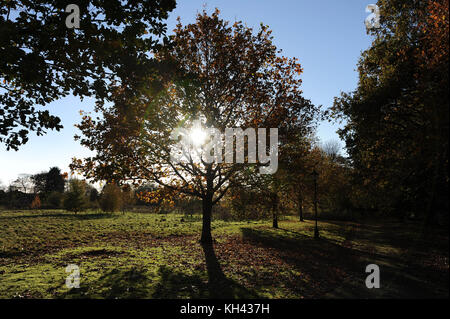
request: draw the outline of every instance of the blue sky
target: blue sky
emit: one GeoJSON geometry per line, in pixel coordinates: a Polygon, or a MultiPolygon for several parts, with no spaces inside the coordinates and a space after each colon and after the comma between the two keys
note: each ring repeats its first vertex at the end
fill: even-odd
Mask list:
{"type": "MultiPolygon", "coordinates": [[[[376,2],[372,0],[294,0],[290,1],[256,0],[233,0],[211,1],[184,0],[178,2],[177,7],[170,15],[168,21],[168,34],[172,33],[176,23],[176,19],[179,15],[183,24],[194,22],[197,13],[204,8],[210,13],[216,7],[220,9],[222,18],[232,21],[240,20],[256,30],[261,22],[268,25],[273,31],[275,45],[283,50],[282,54],[289,57],[297,57],[304,70],[303,77],[303,93],[305,97],[311,99],[314,104],[321,105],[325,108],[331,106],[334,97],[339,95],[341,91],[350,91],[355,89],[357,82],[356,64],[361,52],[369,47],[372,39],[366,32],[364,21],[369,14],[365,12],[366,5],[376,2]]],[[[28,143],[21,147],[19,151],[7,151],[1,144],[0,149],[0,184],[6,185],[22,173],[35,173],[46,170],[53,166],[58,166],[64,171],[68,171],[68,166],[73,156],[80,157],[86,156],[91,153],[72,139],[77,132],[74,124],[80,122],[79,110],[91,111],[95,102],[91,99],[85,99],[81,102],[78,98],[70,96],[52,103],[48,107],[52,114],[59,115],[65,128],[59,132],[49,132],[44,136],[38,137],[31,135],[28,143]]],[[[335,140],[339,139],[336,133],[338,126],[325,122],[320,124],[317,134],[322,141],[335,140]]]]}

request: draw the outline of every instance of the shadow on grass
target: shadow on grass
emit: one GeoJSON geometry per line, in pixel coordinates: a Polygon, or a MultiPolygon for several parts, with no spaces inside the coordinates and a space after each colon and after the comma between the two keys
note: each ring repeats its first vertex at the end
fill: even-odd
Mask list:
{"type": "Polygon", "coordinates": [[[288,237],[267,230],[247,228],[241,228],[243,240],[257,245],[261,245],[275,249],[281,253],[281,257],[286,261],[297,266],[309,268],[310,271],[319,271],[332,260],[342,265],[352,264],[349,260],[350,250],[323,239],[324,238],[317,239],[292,231],[279,229],[289,233],[294,233],[296,237],[288,237]]]}
{"type": "Polygon", "coordinates": [[[0,251],[0,259],[5,258],[12,258],[19,257],[25,255],[25,252],[21,251],[0,251]]]}
{"type": "Polygon", "coordinates": [[[156,285],[153,292],[150,297],[157,299],[187,298],[208,298],[208,285],[202,277],[200,273],[197,273],[188,275],[184,273],[175,271],[166,266],[161,266],[158,271],[160,278],[159,282],[156,285]]]}
{"type": "Polygon", "coordinates": [[[205,257],[206,264],[208,276],[208,283],[209,297],[212,298],[219,299],[226,298],[224,299],[243,298],[258,298],[257,294],[247,289],[241,285],[225,276],[215,253],[214,248],[212,244],[202,244],[202,247],[205,257]]]}
{"type": "MultiPolygon", "coordinates": [[[[126,269],[114,269],[103,275],[98,280],[82,285],[77,289],[72,289],[60,295],[56,296],[60,298],[74,298],[139,299],[143,298],[166,299],[191,298],[203,299],[206,298],[224,298],[228,299],[233,298],[257,298],[259,296],[236,282],[227,278],[222,271],[216,256],[212,245],[202,245],[205,256],[207,275],[202,271],[195,271],[192,273],[185,273],[181,271],[177,271],[165,265],[160,266],[156,274],[151,273],[142,267],[134,267],[126,269]]],[[[55,287],[48,290],[56,293],[57,288],[55,287]]]]}
{"type": "MultiPolygon", "coordinates": [[[[145,298],[148,293],[148,287],[149,279],[144,269],[136,267],[134,267],[127,269],[114,269],[100,277],[97,281],[86,283],[81,282],[80,288],[73,288],[62,294],[57,296],[60,298],[95,298],[118,299],[124,299],[145,298]]],[[[55,290],[55,288],[49,290],[55,290]]]]}
{"type": "MultiPolygon", "coordinates": [[[[406,259],[401,256],[380,254],[373,252],[364,251],[352,246],[346,247],[324,238],[316,240],[310,237],[290,231],[285,232],[298,234],[295,238],[283,236],[283,234],[261,229],[241,228],[243,240],[253,244],[275,249],[282,260],[295,268],[310,281],[291,286],[293,289],[302,291],[306,297],[322,297],[326,294],[333,297],[344,298],[417,298],[442,296],[442,284],[432,275],[433,271],[427,267],[419,265],[410,265],[406,259]],[[379,264],[382,274],[382,281],[383,289],[367,289],[365,285],[365,267],[371,263],[379,264]],[[314,292],[316,284],[324,287],[314,292]]],[[[380,233],[374,237],[384,236],[380,233]]],[[[448,279],[448,275],[443,277],[448,279]]]]}
{"type": "Polygon", "coordinates": [[[309,236],[308,236],[303,233],[298,232],[283,228],[279,227],[278,229],[288,233],[293,234],[293,235],[302,237],[306,239],[307,238],[309,238],[309,236]]]}

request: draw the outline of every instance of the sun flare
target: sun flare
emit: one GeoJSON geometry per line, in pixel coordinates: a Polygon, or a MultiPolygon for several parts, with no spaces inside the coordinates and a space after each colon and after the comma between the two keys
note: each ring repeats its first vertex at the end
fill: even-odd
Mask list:
{"type": "Polygon", "coordinates": [[[207,135],[205,131],[200,127],[195,127],[193,128],[192,128],[190,133],[190,137],[192,141],[195,146],[201,146],[206,140],[207,135]]]}

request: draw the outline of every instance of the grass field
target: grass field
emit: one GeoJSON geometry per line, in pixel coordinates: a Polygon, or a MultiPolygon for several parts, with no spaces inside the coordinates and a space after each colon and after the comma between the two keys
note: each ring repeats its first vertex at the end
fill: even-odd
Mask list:
{"type": "Polygon", "coordinates": [[[0,211],[0,298],[229,298],[388,298],[449,297],[448,234],[435,232],[432,238],[421,239],[419,225],[394,221],[354,223],[350,222],[319,221],[321,239],[313,239],[313,221],[301,223],[291,216],[281,221],[278,229],[273,229],[269,221],[234,222],[213,221],[214,252],[224,274],[228,279],[228,288],[220,291],[213,289],[209,283],[204,251],[198,242],[201,226],[200,216],[188,217],[181,215],[160,215],[128,212],[124,213],[106,214],[98,212],[72,213],[56,210],[27,211],[0,211]],[[369,264],[378,264],[381,274],[381,289],[368,289],[365,285],[365,267],[369,264]],[[65,282],[68,275],[64,270],[69,263],[79,265],[81,281],[80,288],[67,289],[65,282]]]}

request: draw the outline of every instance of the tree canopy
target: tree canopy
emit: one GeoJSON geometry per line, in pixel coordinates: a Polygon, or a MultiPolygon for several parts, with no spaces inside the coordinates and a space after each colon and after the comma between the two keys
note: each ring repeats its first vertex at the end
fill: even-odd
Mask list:
{"type": "Polygon", "coordinates": [[[369,31],[375,38],[370,48],[364,51],[358,64],[359,82],[356,91],[347,93],[336,99],[330,113],[348,122],[340,132],[341,137],[346,140],[347,149],[356,170],[356,177],[369,202],[382,210],[403,214],[409,211],[433,213],[440,209],[448,212],[448,140],[449,120],[448,61],[449,23],[448,0],[431,0],[427,1],[407,0],[379,0],[380,16],[380,27],[369,31]]]}
{"type": "MultiPolygon", "coordinates": [[[[184,161],[174,162],[170,155],[177,141],[172,138],[173,131],[182,127],[191,128],[198,119],[205,129],[214,127],[223,132],[228,128],[278,128],[281,141],[292,127],[306,135],[313,129],[317,108],[308,100],[302,97],[300,88],[302,68],[295,59],[279,56],[270,36],[271,31],[264,25],[255,33],[240,22],[236,22],[231,26],[219,17],[219,10],[209,15],[205,12],[198,14],[196,22],[185,26],[179,23],[172,38],[172,46],[165,48],[156,55],[160,61],[173,61],[179,67],[177,76],[166,82],[165,90],[156,95],[143,95],[131,99],[124,97],[122,87],[117,88],[114,107],[103,111],[103,120],[96,120],[87,114],[79,127],[83,134],[80,138],[81,143],[98,153],[93,157],[74,160],[71,167],[80,170],[88,178],[121,182],[138,182],[153,181],[164,189],[201,198],[203,202],[204,231],[202,237],[206,242],[211,240],[210,228],[211,209],[240,177],[239,172],[243,164],[208,163],[189,153],[184,161]]],[[[214,154],[223,159],[224,154],[220,151],[214,154]]]]}
{"type": "Polygon", "coordinates": [[[27,141],[29,131],[35,131],[37,135],[43,135],[47,129],[61,130],[62,126],[59,117],[50,114],[45,108],[47,104],[70,94],[81,97],[94,96],[100,106],[110,98],[109,84],[118,83],[132,92],[148,86],[158,67],[150,53],[159,46],[159,39],[165,35],[166,27],[164,20],[175,5],[175,0],[133,0],[129,1],[109,0],[95,1],[85,0],[76,2],[80,10],[80,26],[76,29],[68,29],[64,23],[68,14],[65,11],[67,1],[55,1],[1,0],[0,8],[0,142],[6,145],[7,149],[16,149],[27,141]]]}

